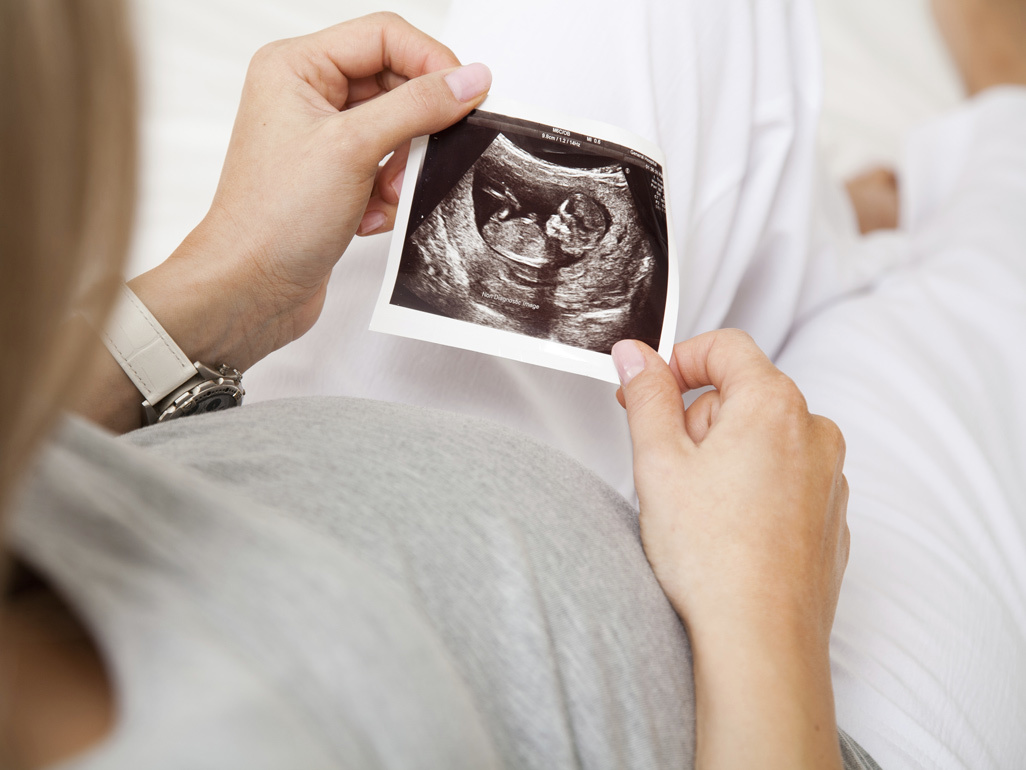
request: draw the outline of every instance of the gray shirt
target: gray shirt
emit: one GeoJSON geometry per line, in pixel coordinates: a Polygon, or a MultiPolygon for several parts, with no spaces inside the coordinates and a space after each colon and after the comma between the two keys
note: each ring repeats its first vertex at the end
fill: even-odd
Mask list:
{"type": "MultiPolygon", "coordinates": [[[[95,635],[114,678],[119,719],[110,738],[67,768],[539,768],[690,768],[694,753],[694,702],[688,639],[647,565],[638,537],[636,513],[622,498],[569,458],[501,427],[450,414],[357,400],[309,399],[262,404],[142,430],[120,440],[70,419],[48,449],[21,501],[13,526],[14,546],[67,596],[95,635]]],[[[849,767],[872,767],[856,761],[857,746],[841,735],[849,767]]]]}

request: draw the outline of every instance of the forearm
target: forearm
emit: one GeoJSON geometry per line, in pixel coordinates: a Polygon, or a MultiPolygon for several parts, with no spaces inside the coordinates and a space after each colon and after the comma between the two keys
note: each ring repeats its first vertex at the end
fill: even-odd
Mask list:
{"type": "Polygon", "coordinates": [[[748,624],[735,628],[701,629],[692,634],[697,715],[697,767],[701,770],[755,767],[784,770],[842,768],[826,643],[814,641],[799,627],[771,617],[768,623],[759,627],[748,624]]]}

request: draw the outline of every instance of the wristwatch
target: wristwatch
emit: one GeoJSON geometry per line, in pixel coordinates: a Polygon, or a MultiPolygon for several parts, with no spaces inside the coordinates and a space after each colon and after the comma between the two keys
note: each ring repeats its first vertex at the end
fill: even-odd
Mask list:
{"type": "Polygon", "coordinates": [[[104,344],[145,398],[142,402],[144,422],[148,425],[194,414],[218,411],[240,405],[245,394],[241,384],[242,374],[236,369],[222,363],[216,370],[202,363],[191,361],[177,345],[129,287],[122,285],[115,308],[106,329],[100,333],[104,344]]]}
{"type": "Polygon", "coordinates": [[[147,399],[142,402],[147,425],[188,415],[218,411],[241,405],[245,392],[241,385],[242,375],[238,370],[223,364],[215,371],[200,362],[192,362],[196,375],[173,390],[155,405],[147,399]]]}

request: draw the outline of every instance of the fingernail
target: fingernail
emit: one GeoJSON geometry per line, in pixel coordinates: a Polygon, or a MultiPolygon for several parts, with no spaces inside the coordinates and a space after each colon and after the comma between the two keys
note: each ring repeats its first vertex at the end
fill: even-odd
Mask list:
{"type": "Polygon", "coordinates": [[[385,223],[386,219],[385,214],[379,211],[367,211],[363,217],[357,231],[357,235],[364,235],[373,232],[381,227],[385,223]]]}
{"type": "Polygon", "coordinates": [[[612,350],[612,357],[617,370],[622,386],[628,385],[639,373],[645,369],[646,361],[643,352],[633,340],[624,340],[615,344],[612,350]]]}
{"type": "Polygon", "coordinates": [[[451,72],[444,78],[456,99],[461,102],[467,102],[472,100],[484,93],[490,88],[492,78],[490,71],[484,64],[474,63],[460,68],[451,72]]]}
{"type": "Polygon", "coordinates": [[[400,197],[405,173],[403,168],[396,176],[393,180],[391,186],[395,193],[397,199],[400,197]]]}

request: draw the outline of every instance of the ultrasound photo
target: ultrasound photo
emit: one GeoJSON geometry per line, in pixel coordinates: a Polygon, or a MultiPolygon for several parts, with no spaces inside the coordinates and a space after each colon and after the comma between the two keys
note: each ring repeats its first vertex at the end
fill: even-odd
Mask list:
{"type": "Polygon", "coordinates": [[[536,124],[515,125],[503,116],[479,112],[429,141],[392,300],[392,304],[607,354],[615,342],[627,338],[641,339],[658,348],[667,288],[666,226],[663,211],[661,170],[615,158],[624,152],[577,138],[567,132],[536,124]]]}
{"type": "Polygon", "coordinates": [[[664,353],[672,339],[677,307],[676,266],[670,261],[672,249],[658,149],[617,129],[583,121],[539,122],[537,110],[530,119],[479,109],[446,131],[416,141],[410,157],[386,279],[371,328],[609,379],[616,379],[608,355],[617,340],[638,338],[664,353]]]}

